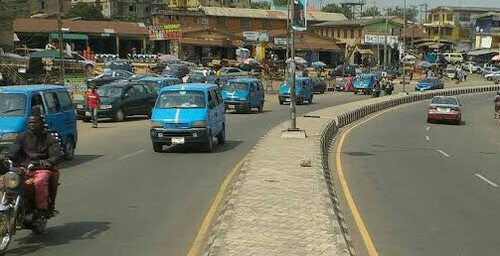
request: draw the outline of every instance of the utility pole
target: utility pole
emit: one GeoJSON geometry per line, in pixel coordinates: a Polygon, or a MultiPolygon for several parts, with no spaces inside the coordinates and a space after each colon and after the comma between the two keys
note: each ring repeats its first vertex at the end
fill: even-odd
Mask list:
{"type": "MultiPolygon", "coordinates": [[[[402,46],[403,52],[403,60],[406,55],[406,0],[404,0],[404,14],[403,12],[404,19],[403,38],[403,48],[402,46]]],[[[403,92],[406,93],[406,75],[405,62],[403,61],[403,92]]]]}
{"type": "Polygon", "coordinates": [[[59,55],[60,61],[59,59],[60,67],[60,84],[64,86],[65,84],[65,68],[64,51],[62,27],[62,15],[64,8],[64,0],[59,0],[58,24],[58,38],[59,44],[59,55]]]}
{"type": "Polygon", "coordinates": [[[387,68],[388,56],[388,47],[387,49],[388,39],[387,35],[388,31],[388,23],[389,13],[389,9],[387,9],[386,14],[386,22],[385,35],[384,52],[384,66],[385,70],[387,68]]]}
{"type": "Polygon", "coordinates": [[[296,74],[295,51],[294,46],[295,48],[295,42],[294,37],[295,35],[293,27],[293,23],[295,18],[294,5],[294,0],[289,0],[289,16],[291,17],[289,29],[290,39],[290,55],[291,60],[290,65],[291,84],[290,97],[290,115],[291,123],[289,131],[297,131],[296,118],[296,91],[295,93],[296,81],[295,74],[296,74]]]}

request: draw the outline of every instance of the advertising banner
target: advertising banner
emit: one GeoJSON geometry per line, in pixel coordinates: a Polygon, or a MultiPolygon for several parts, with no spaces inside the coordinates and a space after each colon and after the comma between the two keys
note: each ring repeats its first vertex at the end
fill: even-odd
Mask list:
{"type": "Polygon", "coordinates": [[[292,29],[296,30],[297,31],[305,31],[307,27],[306,12],[307,0],[293,0],[293,9],[294,15],[292,25],[292,29]]]}
{"type": "Polygon", "coordinates": [[[149,37],[150,41],[174,40],[175,40],[183,38],[182,37],[181,29],[181,25],[179,24],[165,24],[167,25],[149,26],[148,27],[149,33],[149,37]]]}

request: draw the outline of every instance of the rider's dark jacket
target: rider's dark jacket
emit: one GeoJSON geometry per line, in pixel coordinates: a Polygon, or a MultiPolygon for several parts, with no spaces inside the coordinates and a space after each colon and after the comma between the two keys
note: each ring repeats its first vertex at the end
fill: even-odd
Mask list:
{"type": "Polygon", "coordinates": [[[11,147],[9,155],[11,160],[15,163],[21,166],[27,167],[32,161],[47,160],[52,166],[56,166],[59,162],[61,158],[61,148],[59,141],[49,133],[45,132],[39,134],[35,134],[27,131],[19,134],[11,147]]]}

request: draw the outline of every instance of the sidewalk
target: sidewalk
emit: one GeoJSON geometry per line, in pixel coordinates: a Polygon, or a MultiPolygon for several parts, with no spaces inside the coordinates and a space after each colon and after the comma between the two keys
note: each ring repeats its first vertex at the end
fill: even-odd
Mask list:
{"type": "Polygon", "coordinates": [[[350,255],[347,243],[334,211],[324,176],[320,153],[320,140],[321,132],[334,115],[360,105],[364,103],[354,102],[345,105],[333,107],[311,113],[311,115],[318,115],[322,118],[297,118],[297,126],[306,131],[308,137],[304,139],[281,139],[281,131],[288,127],[288,121],[273,129],[262,139],[250,153],[230,192],[226,198],[203,255],[233,256],[252,255],[264,256],[271,255],[291,256],[296,255],[315,255],[343,256],[350,255]],[[311,161],[311,167],[301,167],[301,163],[311,161]]]}

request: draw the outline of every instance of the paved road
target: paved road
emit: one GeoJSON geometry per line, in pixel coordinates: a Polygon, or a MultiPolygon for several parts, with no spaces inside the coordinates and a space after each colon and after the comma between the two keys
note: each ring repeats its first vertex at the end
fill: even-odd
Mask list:
{"type": "MultiPolygon", "coordinates": [[[[149,121],[140,118],[121,123],[101,123],[99,129],[91,129],[89,124],[79,123],[80,140],[75,161],[71,163],[66,163],[62,175],[62,184],[57,204],[62,213],[50,223],[47,235],[33,236],[27,231],[19,232],[11,246],[10,255],[143,255],[166,255],[173,256],[186,254],[211,203],[226,173],[247,154],[261,136],[268,130],[288,118],[289,107],[277,105],[277,95],[270,95],[267,99],[264,114],[235,114],[231,113],[227,115],[227,144],[216,148],[216,152],[210,154],[197,152],[184,148],[173,150],[163,154],[153,153],[149,137],[149,121]]],[[[299,114],[338,104],[365,98],[348,93],[328,93],[324,95],[315,95],[314,104],[296,107],[299,114]]]]}
{"type": "MultiPolygon", "coordinates": [[[[414,104],[388,112],[352,130],[344,142],[341,159],[345,175],[356,204],[370,234],[379,255],[387,256],[426,255],[497,255],[500,250],[499,238],[500,222],[500,202],[498,198],[500,191],[500,177],[498,157],[500,153],[500,123],[493,119],[493,93],[486,95],[471,95],[460,97],[464,106],[463,124],[459,126],[442,124],[427,124],[425,114],[429,101],[414,104]]],[[[359,255],[366,255],[355,227],[351,225],[359,255]]]]}

